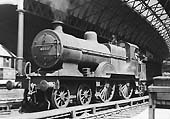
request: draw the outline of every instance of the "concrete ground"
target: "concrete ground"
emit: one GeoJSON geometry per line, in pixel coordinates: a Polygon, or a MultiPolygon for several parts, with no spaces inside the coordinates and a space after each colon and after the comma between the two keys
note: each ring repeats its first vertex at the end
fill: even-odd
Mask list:
{"type": "MultiPolygon", "coordinates": [[[[170,119],[170,109],[164,109],[156,108],[155,113],[155,119],[170,119]]],[[[149,119],[149,108],[148,108],[142,112],[141,113],[137,115],[130,119],[149,119]]]]}
{"type": "Polygon", "coordinates": [[[17,100],[18,99],[23,99],[23,94],[24,90],[22,89],[16,89],[10,90],[4,89],[0,89],[0,104],[2,100],[3,101],[7,101],[15,99],[17,100]]]}

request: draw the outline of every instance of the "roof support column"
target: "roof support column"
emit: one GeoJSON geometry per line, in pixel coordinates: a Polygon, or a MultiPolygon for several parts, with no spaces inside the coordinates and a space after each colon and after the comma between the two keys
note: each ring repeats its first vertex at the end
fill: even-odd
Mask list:
{"type": "Polygon", "coordinates": [[[18,5],[17,12],[18,10],[18,37],[17,50],[18,62],[17,69],[19,73],[19,74],[23,74],[23,42],[24,28],[24,6],[23,8],[24,4],[24,0],[19,0],[18,5]]]}

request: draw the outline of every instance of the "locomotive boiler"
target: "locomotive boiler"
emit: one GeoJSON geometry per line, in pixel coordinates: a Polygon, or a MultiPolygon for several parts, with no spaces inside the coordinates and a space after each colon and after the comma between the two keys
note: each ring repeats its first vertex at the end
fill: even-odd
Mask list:
{"type": "Polygon", "coordinates": [[[145,63],[138,56],[138,52],[139,48],[135,45],[128,43],[121,43],[120,45],[116,45],[109,43],[102,44],[98,42],[96,33],[91,31],[84,33],[84,39],[77,38],[71,35],[67,34],[63,32],[63,28],[61,23],[55,23],[56,26],[54,30],[46,29],[37,34],[33,41],[31,49],[32,49],[32,56],[39,69],[37,72],[31,73],[30,69],[31,65],[28,62],[25,68],[25,73],[29,69],[28,73],[26,73],[26,77],[20,77],[15,81],[21,82],[24,89],[25,87],[24,100],[24,105],[30,106],[30,103],[36,107],[44,109],[67,107],[70,102],[75,102],[78,104],[84,105],[88,104],[93,100],[97,99],[103,102],[111,101],[115,95],[120,97],[126,99],[130,98],[134,92],[138,92],[141,96],[144,92],[144,87],[142,82],[141,84],[141,80],[146,80],[145,71],[145,63]]]}
{"type": "MultiPolygon", "coordinates": [[[[47,29],[41,32],[36,36],[32,46],[32,50],[33,58],[37,65],[44,69],[53,69],[57,71],[59,76],[63,75],[64,76],[82,76],[83,74],[82,68],[90,68],[92,72],[93,71],[94,71],[98,64],[105,61],[106,62],[110,62],[110,53],[109,49],[105,46],[97,42],[97,34],[94,32],[89,32],[85,33],[85,39],[87,40],[82,40],[75,37],[74,36],[63,33],[62,28],[61,26],[57,26],[55,30],[51,30],[47,29]],[[71,70],[73,71],[68,71],[71,70]]],[[[52,70],[48,70],[46,71],[50,71],[52,70]]]]}

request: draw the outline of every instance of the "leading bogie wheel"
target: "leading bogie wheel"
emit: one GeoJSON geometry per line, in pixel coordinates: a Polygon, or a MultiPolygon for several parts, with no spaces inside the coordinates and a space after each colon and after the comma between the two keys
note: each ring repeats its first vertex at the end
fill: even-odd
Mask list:
{"type": "Polygon", "coordinates": [[[112,85],[108,83],[105,83],[102,87],[101,85],[100,91],[99,89],[100,95],[99,97],[102,102],[108,102],[112,100],[115,92],[115,84],[112,85]]]}
{"type": "Polygon", "coordinates": [[[89,104],[91,102],[92,98],[92,92],[91,88],[87,85],[85,84],[81,84],[78,89],[77,92],[77,98],[78,104],[85,105],[89,104]]]}
{"type": "Polygon", "coordinates": [[[61,86],[59,89],[55,90],[52,94],[52,98],[51,98],[53,106],[56,108],[60,108],[67,107],[69,103],[70,99],[70,92],[66,86],[61,86]]]}
{"type": "Polygon", "coordinates": [[[119,94],[122,98],[127,99],[131,98],[131,97],[133,93],[133,87],[132,83],[128,82],[127,83],[119,84],[119,94]]]}

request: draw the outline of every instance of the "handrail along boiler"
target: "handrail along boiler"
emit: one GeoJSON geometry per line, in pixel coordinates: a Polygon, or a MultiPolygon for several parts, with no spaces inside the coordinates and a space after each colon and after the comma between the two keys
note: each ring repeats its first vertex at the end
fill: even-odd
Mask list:
{"type": "Polygon", "coordinates": [[[59,108],[68,106],[71,102],[75,102],[79,104],[84,105],[91,103],[92,99],[98,99],[103,102],[111,101],[115,95],[119,96],[126,99],[130,98],[134,92],[138,92],[138,94],[143,95],[144,93],[145,87],[141,80],[146,80],[146,67],[144,62],[145,58],[139,58],[139,48],[135,45],[128,43],[121,43],[120,45],[116,45],[108,43],[102,44],[97,42],[97,35],[95,32],[89,31],[84,34],[84,39],[77,38],[71,35],[64,33],[63,30],[62,23],[57,22],[54,30],[46,29],[37,34],[33,41],[31,49],[32,49],[32,55],[35,62],[40,68],[37,72],[27,74],[27,78],[21,77],[16,80],[21,82],[23,88],[25,88],[24,98],[22,107],[27,107],[32,106],[37,107],[33,109],[44,110],[54,108],[59,108]]]}

